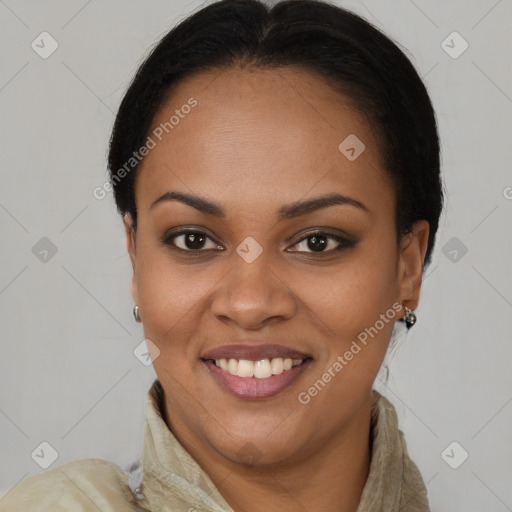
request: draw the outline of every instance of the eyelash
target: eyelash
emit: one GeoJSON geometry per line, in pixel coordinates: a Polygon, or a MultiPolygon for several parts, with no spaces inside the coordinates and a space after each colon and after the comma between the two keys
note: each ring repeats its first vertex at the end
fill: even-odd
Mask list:
{"type": "MultiPolygon", "coordinates": [[[[297,241],[294,246],[306,240],[315,236],[321,236],[339,243],[340,245],[334,249],[316,252],[312,251],[292,251],[292,252],[321,255],[333,253],[348,248],[352,248],[356,246],[356,242],[334,234],[319,230],[307,234],[297,241]]],[[[183,249],[178,247],[173,243],[175,239],[181,236],[191,234],[200,235],[204,235],[208,238],[213,241],[205,232],[197,230],[193,230],[183,230],[164,237],[161,241],[163,244],[168,246],[172,249],[186,253],[197,254],[208,251],[208,249],[183,249]]]]}

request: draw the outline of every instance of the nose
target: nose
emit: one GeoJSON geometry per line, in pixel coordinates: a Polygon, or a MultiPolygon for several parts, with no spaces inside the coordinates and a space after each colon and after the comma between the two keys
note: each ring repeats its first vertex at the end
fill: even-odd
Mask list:
{"type": "Polygon", "coordinates": [[[251,330],[261,329],[265,324],[282,321],[292,318],[296,312],[297,302],[294,298],[291,283],[286,282],[285,276],[280,275],[278,265],[272,265],[271,256],[264,251],[255,261],[249,262],[245,260],[235,251],[230,258],[230,268],[224,279],[219,282],[219,288],[213,296],[212,307],[212,312],[220,321],[233,323],[244,329],[251,330]]]}

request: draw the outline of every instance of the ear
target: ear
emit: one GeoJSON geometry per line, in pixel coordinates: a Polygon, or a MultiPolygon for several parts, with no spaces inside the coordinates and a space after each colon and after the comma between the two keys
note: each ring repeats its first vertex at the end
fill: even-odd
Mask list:
{"type": "Polygon", "coordinates": [[[400,252],[398,264],[398,299],[401,304],[408,306],[411,310],[415,310],[418,306],[422,281],[423,266],[428,243],[429,231],[429,223],[425,220],[419,220],[413,224],[412,231],[402,237],[400,244],[400,252]]]}
{"type": "Polygon", "coordinates": [[[132,297],[135,304],[138,304],[138,295],[136,279],[136,231],[133,225],[133,219],[129,213],[125,213],[123,217],[123,221],[126,235],[126,243],[127,251],[129,255],[131,261],[133,273],[132,276],[132,297]]]}

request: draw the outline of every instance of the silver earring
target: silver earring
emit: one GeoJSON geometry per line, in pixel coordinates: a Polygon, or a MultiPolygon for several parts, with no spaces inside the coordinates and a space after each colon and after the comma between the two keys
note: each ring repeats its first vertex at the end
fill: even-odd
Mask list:
{"type": "Polygon", "coordinates": [[[139,313],[139,306],[137,305],[135,305],[133,309],[133,313],[135,321],[139,323],[141,322],[141,319],[139,313]]]}
{"type": "Polygon", "coordinates": [[[417,318],[415,314],[411,309],[404,305],[405,311],[406,313],[403,319],[405,323],[408,330],[416,323],[417,318]]]}

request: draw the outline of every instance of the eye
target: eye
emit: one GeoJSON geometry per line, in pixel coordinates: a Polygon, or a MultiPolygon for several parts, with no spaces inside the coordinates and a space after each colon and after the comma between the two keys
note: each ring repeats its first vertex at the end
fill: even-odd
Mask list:
{"type": "MultiPolygon", "coordinates": [[[[302,249],[296,249],[290,252],[329,253],[341,250],[345,248],[355,247],[356,242],[334,234],[322,231],[316,231],[305,236],[291,247],[302,247],[302,249]]],[[[210,238],[205,232],[197,230],[183,230],[166,236],[162,239],[162,243],[170,246],[175,249],[187,252],[203,252],[214,249],[223,250],[223,247],[210,238]],[[210,247],[208,247],[208,239],[210,242],[210,247]]]]}
{"type": "MultiPolygon", "coordinates": [[[[297,246],[309,249],[314,253],[326,253],[337,251],[346,248],[355,247],[356,242],[334,234],[321,231],[317,231],[307,235],[300,240],[293,247],[297,246]],[[332,247],[328,250],[324,250],[330,246],[332,247]]],[[[310,251],[298,250],[294,250],[291,252],[308,252],[310,251]]]]}
{"type": "Polygon", "coordinates": [[[189,252],[220,248],[222,247],[215,242],[204,232],[195,230],[184,230],[165,237],[162,241],[164,244],[173,246],[173,248],[189,252]],[[210,247],[205,247],[205,243],[209,239],[211,242],[210,247]]]}

